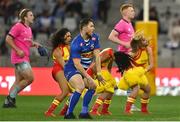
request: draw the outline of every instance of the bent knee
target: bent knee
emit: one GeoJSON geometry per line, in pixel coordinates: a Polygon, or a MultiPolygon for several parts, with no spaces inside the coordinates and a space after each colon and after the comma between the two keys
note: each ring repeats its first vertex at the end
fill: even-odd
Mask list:
{"type": "Polygon", "coordinates": [[[97,87],[98,86],[94,83],[93,83],[89,86],[90,88],[95,90],[97,87]]]}
{"type": "Polygon", "coordinates": [[[63,90],[61,94],[63,95],[61,96],[66,96],[71,92],[68,90],[63,90]]]}
{"type": "Polygon", "coordinates": [[[78,87],[75,89],[77,92],[82,93],[85,88],[84,86],[79,87],[81,86],[78,87]]]}
{"type": "Polygon", "coordinates": [[[146,91],[149,95],[150,94],[151,90],[150,86],[149,85],[146,87],[146,91]]]}
{"type": "Polygon", "coordinates": [[[94,89],[94,91],[97,87],[96,83],[91,83],[91,85],[90,83],[88,87],[91,89],[94,89]]]}
{"type": "Polygon", "coordinates": [[[144,89],[140,88],[147,94],[150,94],[151,90],[150,86],[148,85],[143,88],[144,89]]]}

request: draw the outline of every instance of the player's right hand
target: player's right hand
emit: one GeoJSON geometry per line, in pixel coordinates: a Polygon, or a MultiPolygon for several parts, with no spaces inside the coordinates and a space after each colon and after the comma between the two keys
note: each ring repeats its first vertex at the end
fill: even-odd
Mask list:
{"type": "Polygon", "coordinates": [[[23,51],[19,49],[19,50],[16,51],[17,55],[22,58],[23,58],[25,54],[24,53],[23,51]]]}

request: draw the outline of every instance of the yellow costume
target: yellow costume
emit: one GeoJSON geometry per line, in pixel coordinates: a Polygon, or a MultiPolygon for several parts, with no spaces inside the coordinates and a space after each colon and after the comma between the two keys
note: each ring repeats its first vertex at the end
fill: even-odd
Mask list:
{"type": "Polygon", "coordinates": [[[102,70],[101,73],[103,77],[106,82],[105,81],[105,85],[104,85],[100,83],[100,86],[98,80],[95,80],[95,82],[97,86],[96,90],[96,94],[102,93],[102,92],[106,91],[112,93],[114,93],[114,87],[116,86],[116,82],[114,78],[109,72],[108,70],[102,70]]]}
{"type": "Polygon", "coordinates": [[[142,65],[142,67],[147,68],[149,64],[149,58],[146,48],[144,49],[139,49],[139,50],[134,58],[133,58],[136,63],[142,65]]]}
{"type": "Polygon", "coordinates": [[[128,69],[130,70],[124,71],[124,72],[122,77],[118,85],[118,88],[123,90],[127,90],[127,89],[132,87],[133,86],[137,84],[141,87],[142,86],[146,86],[148,83],[148,81],[145,75],[145,71],[143,67],[136,67],[132,68],[128,69]]]}

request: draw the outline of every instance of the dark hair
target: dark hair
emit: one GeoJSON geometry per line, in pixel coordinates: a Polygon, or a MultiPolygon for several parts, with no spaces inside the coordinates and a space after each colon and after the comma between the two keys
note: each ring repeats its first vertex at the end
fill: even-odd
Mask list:
{"type": "Polygon", "coordinates": [[[128,54],[121,52],[115,52],[114,55],[115,59],[114,60],[116,63],[118,68],[118,72],[121,72],[123,74],[124,71],[130,69],[128,68],[132,68],[134,66],[139,67],[137,66],[141,66],[142,68],[143,64],[138,64],[134,61],[133,57],[132,57],[128,54]]]}
{"type": "Polygon", "coordinates": [[[131,65],[134,64],[133,58],[129,55],[122,52],[115,52],[114,54],[116,65],[117,63],[118,71],[122,73],[126,70],[134,66],[131,65]]]}
{"type": "Polygon", "coordinates": [[[90,18],[85,18],[81,20],[79,26],[79,27],[81,31],[83,27],[88,25],[90,23],[88,22],[92,22],[94,21],[90,18]]]}
{"type": "Polygon", "coordinates": [[[24,22],[25,21],[24,17],[26,17],[28,12],[32,11],[31,10],[26,8],[24,9],[22,9],[19,13],[19,17],[22,22],[24,22]]]}
{"type": "Polygon", "coordinates": [[[64,36],[65,36],[67,32],[71,32],[66,28],[62,28],[62,29],[56,31],[52,36],[50,40],[52,41],[53,51],[57,46],[58,48],[59,44],[65,44],[65,41],[64,36]]]}

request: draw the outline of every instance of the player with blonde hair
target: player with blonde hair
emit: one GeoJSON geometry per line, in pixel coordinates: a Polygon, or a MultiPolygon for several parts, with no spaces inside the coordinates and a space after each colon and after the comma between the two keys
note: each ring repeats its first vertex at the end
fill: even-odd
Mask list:
{"type": "Polygon", "coordinates": [[[39,43],[33,41],[31,25],[34,21],[34,17],[33,13],[30,9],[24,8],[26,9],[22,9],[19,14],[20,21],[13,25],[6,37],[6,42],[11,48],[11,62],[15,67],[15,81],[12,86],[9,92],[9,94],[6,98],[3,105],[4,108],[11,108],[16,107],[16,99],[15,99],[18,93],[22,91],[23,89],[29,85],[34,81],[34,77],[33,72],[31,66],[29,62],[30,62],[29,55],[30,57],[30,48],[34,46],[35,47],[37,48],[41,46],[39,43]]]}
{"type": "Polygon", "coordinates": [[[134,104],[139,91],[141,89],[143,92],[141,96],[141,112],[144,113],[149,113],[148,110],[147,106],[149,101],[150,87],[146,75],[147,72],[152,69],[153,65],[152,60],[152,53],[151,49],[148,45],[148,41],[147,40],[141,32],[137,32],[133,38],[131,42],[132,51],[131,56],[127,54],[118,54],[120,55],[119,57],[115,56],[116,58],[114,59],[118,59],[120,60],[116,60],[116,62],[120,70],[123,74],[123,75],[118,85],[118,88],[125,90],[126,90],[131,87],[132,91],[128,97],[126,104],[125,113],[130,114],[132,114],[131,109],[132,104],[134,104]],[[117,62],[120,61],[119,63],[117,62]]]}

